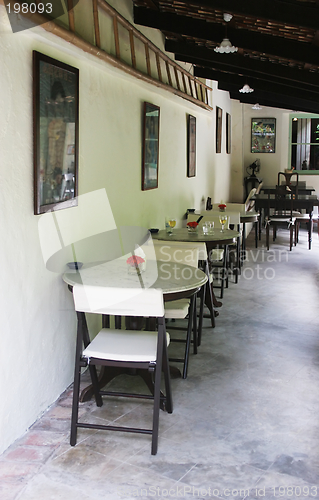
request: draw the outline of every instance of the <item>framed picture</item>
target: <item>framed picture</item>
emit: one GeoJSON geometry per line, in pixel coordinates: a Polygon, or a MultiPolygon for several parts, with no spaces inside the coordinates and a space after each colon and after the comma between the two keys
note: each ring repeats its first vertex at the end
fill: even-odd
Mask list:
{"type": "Polygon", "coordinates": [[[187,132],[187,177],[195,177],[196,173],[196,117],[192,116],[193,115],[188,115],[187,132]]]}
{"type": "Polygon", "coordinates": [[[66,208],[77,205],[78,183],[78,141],[79,133],[78,129],[79,115],[79,70],[38,52],[34,50],[33,55],[33,122],[34,144],[34,214],[41,214],[53,208],[66,208]]]}
{"type": "Polygon", "coordinates": [[[223,111],[221,108],[217,107],[216,108],[216,153],[221,153],[222,130],[222,115],[223,111]]]}
{"type": "Polygon", "coordinates": [[[231,115],[228,113],[226,113],[226,153],[229,154],[231,153],[231,115]]]}
{"type": "Polygon", "coordinates": [[[145,102],[144,101],[143,122],[142,169],[142,190],[150,190],[158,187],[158,170],[159,148],[159,131],[160,109],[158,106],[145,102]]]}
{"type": "Polygon", "coordinates": [[[251,153],[275,153],[276,124],[276,118],[251,118],[251,153]]]}

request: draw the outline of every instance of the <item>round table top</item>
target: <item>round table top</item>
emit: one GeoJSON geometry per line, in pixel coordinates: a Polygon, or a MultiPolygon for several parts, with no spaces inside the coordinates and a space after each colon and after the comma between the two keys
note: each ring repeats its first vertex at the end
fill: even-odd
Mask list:
{"type": "MultiPolygon", "coordinates": [[[[256,222],[258,220],[259,214],[259,213],[252,210],[250,211],[239,211],[240,221],[242,223],[252,222],[256,222]]],[[[210,213],[213,217],[217,217],[221,214],[219,210],[214,210],[214,209],[210,211],[206,211],[205,214],[206,218],[210,213]]],[[[238,211],[230,209],[225,211],[226,215],[228,215],[232,213],[238,213],[238,211]]],[[[200,213],[194,215],[198,215],[198,217],[200,217],[200,213]]]]}
{"type": "MultiPolygon", "coordinates": [[[[129,267],[124,257],[118,259],[94,265],[85,265],[78,271],[69,271],[63,275],[64,282],[71,286],[77,284],[124,288],[154,288],[161,289],[164,295],[177,294],[186,294],[204,285],[207,281],[207,277],[205,273],[197,268],[175,262],[167,262],[147,260],[145,270],[139,276],[134,270],[134,274],[129,273],[129,267]]],[[[170,298],[166,296],[166,300],[170,298]]]]}
{"type": "Polygon", "coordinates": [[[240,212],[240,219],[241,223],[255,222],[257,221],[259,217],[259,213],[254,211],[246,212],[240,212]]]}
{"type": "Polygon", "coordinates": [[[158,233],[152,234],[152,238],[157,240],[170,241],[197,242],[203,242],[216,245],[224,245],[231,244],[240,236],[239,232],[234,230],[226,229],[222,232],[218,227],[214,229],[213,233],[205,235],[200,227],[196,232],[191,232],[184,228],[180,229],[173,229],[173,233],[169,234],[164,230],[160,230],[158,233]]]}

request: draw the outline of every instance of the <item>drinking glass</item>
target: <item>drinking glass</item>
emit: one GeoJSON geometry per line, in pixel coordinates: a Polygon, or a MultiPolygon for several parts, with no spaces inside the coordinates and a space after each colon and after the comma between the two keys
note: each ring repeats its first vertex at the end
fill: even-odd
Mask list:
{"type": "Polygon", "coordinates": [[[222,227],[221,228],[221,232],[224,232],[224,227],[227,222],[228,218],[227,215],[223,214],[220,214],[219,216],[219,220],[222,227]]]}
{"type": "Polygon", "coordinates": [[[204,235],[208,235],[209,231],[209,226],[207,222],[205,222],[202,227],[202,230],[204,235]]]}
{"type": "Polygon", "coordinates": [[[172,234],[173,233],[173,229],[176,225],[176,219],[170,217],[166,219],[166,229],[168,234],[172,234]]]}
{"type": "Polygon", "coordinates": [[[214,221],[207,221],[206,224],[208,228],[208,232],[209,234],[213,234],[214,232],[214,221]]]}

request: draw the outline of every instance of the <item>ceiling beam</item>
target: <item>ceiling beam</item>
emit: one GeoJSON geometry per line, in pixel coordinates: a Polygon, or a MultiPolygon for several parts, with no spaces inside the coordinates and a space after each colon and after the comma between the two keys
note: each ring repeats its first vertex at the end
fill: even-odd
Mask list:
{"type": "Polygon", "coordinates": [[[317,30],[319,25],[319,4],[311,6],[301,2],[297,4],[296,2],[279,0],[272,0],[270,9],[268,2],[257,2],[254,0],[246,0],[243,2],[236,0],[193,0],[189,2],[192,6],[205,7],[212,9],[217,9],[234,15],[238,14],[246,16],[248,15],[253,17],[262,18],[270,21],[279,22],[317,30]]]}
{"type": "Polygon", "coordinates": [[[292,81],[308,87],[315,86],[319,86],[319,73],[310,72],[308,69],[303,70],[266,61],[263,61],[238,54],[228,54],[224,57],[205,47],[200,47],[195,44],[177,42],[170,40],[166,40],[165,45],[165,50],[169,52],[175,53],[175,59],[179,61],[192,63],[193,64],[212,67],[218,70],[232,72],[238,74],[240,73],[252,77],[268,77],[286,80],[287,82],[292,81]]]}
{"type": "MultiPolygon", "coordinates": [[[[238,30],[228,26],[228,36],[233,44],[241,48],[254,51],[257,47],[259,52],[278,56],[276,57],[291,59],[305,63],[318,65],[319,59],[318,48],[309,44],[270,35],[267,35],[242,29],[238,30]]],[[[205,21],[175,14],[159,12],[141,7],[134,7],[134,23],[158,29],[162,31],[174,33],[177,35],[185,35],[200,39],[207,40],[219,44],[225,35],[225,29],[222,24],[214,23],[208,23],[205,21]]]]}
{"type": "Polygon", "coordinates": [[[281,95],[286,95],[295,98],[302,97],[310,101],[319,102],[319,89],[315,92],[311,92],[305,89],[300,89],[298,85],[292,86],[284,84],[267,81],[260,79],[248,79],[243,76],[227,73],[215,71],[209,68],[195,67],[194,70],[194,75],[198,77],[210,79],[218,82],[218,88],[222,90],[227,90],[231,88],[239,90],[245,83],[249,83],[250,87],[260,91],[267,91],[270,89],[275,93],[281,95]]]}
{"type": "Polygon", "coordinates": [[[211,71],[220,72],[223,76],[227,75],[233,78],[234,76],[238,77],[242,77],[250,81],[254,80],[266,82],[273,84],[283,85],[288,87],[297,88],[302,92],[319,93],[319,81],[317,86],[309,85],[307,81],[307,75],[300,81],[278,77],[274,74],[258,73],[240,68],[229,68],[212,63],[212,66],[208,66],[209,63],[195,58],[190,58],[187,56],[183,56],[176,54],[175,59],[176,61],[192,63],[197,69],[194,71],[201,71],[200,68],[205,68],[211,71]]]}
{"type": "MultiPolygon", "coordinates": [[[[252,94],[240,94],[237,92],[229,91],[230,98],[244,103],[254,105],[257,101],[261,106],[265,106],[289,110],[292,112],[300,111],[310,113],[315,113],[319,114],[319,104],[315,103],[311,103],[294,99],[285,98],[280,100],[276,99],[276,96],[270,93],[261,93],[252,97],[252,94]]],[[[262,113],[262,111],[256,111],[256,113],[262,113]]]]}
{"type": "Polygon", "coordinates": [[[272,107],[287,109],[294,111],[302,111],[312,113],[319,113],[319,102],[306,99],[303,95],[299,97],[292,97],[288,95],[275,93],[269,87],[269,90],[256,90],[252,93],[247,94],[239,93],[239,88],[231,84],[223,84],[222,86],[224,91],[228,91],[231,98],[242,102],[254,104],[258,102],[261,105],[266,105],[272,107]]]}

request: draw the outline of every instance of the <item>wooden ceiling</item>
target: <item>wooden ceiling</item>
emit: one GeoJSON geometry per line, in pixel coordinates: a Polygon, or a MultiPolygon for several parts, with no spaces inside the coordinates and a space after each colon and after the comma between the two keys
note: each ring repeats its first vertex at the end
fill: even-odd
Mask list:
{"type": "Polygon", "coordinates": [[[249,103],[300,111],[319,113],[319,0],[273,0],[269,2],[259,2],[248,0],[134,0],[134,23],[158,29],[165,35],[165,50],[175,54],[175,60],[194,64],[194,75],[200,77],[218,81],[218,88],[229,91],[231,98],[249,103]],[[214,51],[226,35],[233,44],[238,47],[238,52],[231,54],[221,54],[214,51]],[[255,91],[249,94],[243,94],[238,91],[247,83],[255,91]],[[232,14],[232,19],[227,24],[224,20],[224,13],[232,14]]]}

